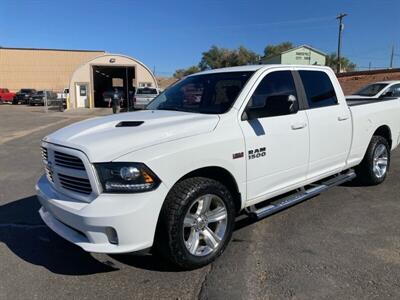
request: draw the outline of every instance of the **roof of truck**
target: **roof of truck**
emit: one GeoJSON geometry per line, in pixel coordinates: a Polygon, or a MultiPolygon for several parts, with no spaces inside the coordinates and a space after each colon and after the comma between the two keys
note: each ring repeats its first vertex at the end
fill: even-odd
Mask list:
{"type": "Polygon", "coordinates": [[[321,69],[321,68],[325,69],[329,69],[331,68],[325,66],[303,65],[295,65],[273,64],[261,64],[259,65],[251,65],[239,66],[223,68],[208,70],[203,71],[199,73],[194,74],[192,75],[205,74],[217,73],[226,72],[241,72],[252,71],[254,72],[261,69],[280,68],[291,68],[295,67],[307,69],[317,69],[315,68],[321,69]]]}

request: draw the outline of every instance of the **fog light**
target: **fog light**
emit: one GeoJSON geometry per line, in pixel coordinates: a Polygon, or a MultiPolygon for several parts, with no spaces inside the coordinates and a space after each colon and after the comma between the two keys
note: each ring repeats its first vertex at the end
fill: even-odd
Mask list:
{"type": "Polygon", "coordinates": [[[113,244],[118,244],[118,242],[119,244],[118,237],[117,233],[115,229],[111,227],[107,227],[105,231],[106,231],[106,234],[110,243],[113,244]]]}

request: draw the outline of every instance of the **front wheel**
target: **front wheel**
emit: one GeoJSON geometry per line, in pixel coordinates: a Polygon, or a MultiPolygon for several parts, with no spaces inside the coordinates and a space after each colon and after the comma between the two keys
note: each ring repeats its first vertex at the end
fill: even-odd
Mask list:
{"type": "Polygon", "coordinates": [[[363,160],[360,165],[356,169],[357,176],[361,181],[361,182],[367,185],[374,185],[382,183],[385,179],[390,165],[390,147],[386,139],[380,136],[373,136],[369,145],[367,151],[363,160]]]}
{"type": "Polygon", "coordinates": [[[195,177],[184,180],[176,184],[169,193],[166,199],[161,212],[156,240],[157,248],[163,256],[182,268],[187,269],[192,269],[204,266],[210,263],[222,254],[231,237],[234,225],[235,213],[235,206],[231,194],[227,188],[217,181],[211,179],[200,177],[195,177]]]}

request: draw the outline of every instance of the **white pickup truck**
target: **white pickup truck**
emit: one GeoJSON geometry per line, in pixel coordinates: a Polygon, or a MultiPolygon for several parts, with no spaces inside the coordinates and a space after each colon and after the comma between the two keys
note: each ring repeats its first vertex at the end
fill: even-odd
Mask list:
{"type": "Polygon", "coordinates": [[[330,187],[349,181],[357,175],[359,180],[366,184],[378,184],[385,180],[389,168],[391,151],[398,146],[400,134],[400,100],[390,100],[370,103],[366,101],[349,107],[334,73],[330,68],[313,66],[256,65],[206,71],[186,77],[169,88],[152,101],[146,110],[86,120],[61,129],[42,139],[42,150],[45,173],[36,184],[37,194],[41,204],[40,214],[45,223],[60,236],[90,252],[109,253],[138,252],[153,248],[179,266],[188,269],[207,265],[223,252],[231,237],[236,215],[245,213],[256,218],[261,218],[316,195],[330,187]]]}

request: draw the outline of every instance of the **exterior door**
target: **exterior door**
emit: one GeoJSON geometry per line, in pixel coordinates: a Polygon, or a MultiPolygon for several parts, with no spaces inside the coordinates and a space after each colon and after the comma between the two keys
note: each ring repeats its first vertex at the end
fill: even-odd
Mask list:
{"type": "Polygon", "coordinates": [[[255,201],[262,200],[273,193],[297,185],[305,180],[308,165],[309,147],[309,136],[307,116],[305,110],[297,110],[301,105],[291,71],[272,71],[261,79],[248,102],[241,122],[241,126],[245,139],[247,155],[247,188],[249,201],[255,201]]]}
{"type": "Polygon", "coordinates": [[[87,108],[89,107],[88,98],[88,84],[86,83],[77,83],[76,86],[76,91],[77,107],[83,107],[87,108]]]}
{"type": "MultiPolygon", "coordinates": [[[[345,103],[340,103],[337,98],[335,88],[331,82],[337,82],[336,78],[331,78],[325,71],[311,70],[299,70],[298,72],[304,87],[304,90],[308,105],[307,114],[309,123],[310,139],[310,155],[309,168],[307,178],[319,178],[334,174],[344,169],[351,144],[352,128],[350,111],[345,103]]],[[[332,72],[331,76],[335,76],[332,72]]]]}

